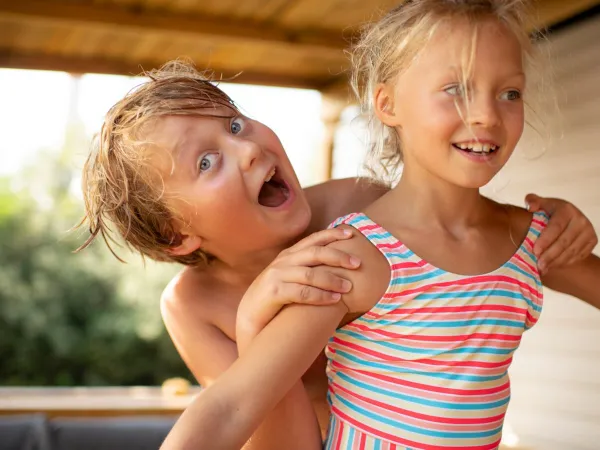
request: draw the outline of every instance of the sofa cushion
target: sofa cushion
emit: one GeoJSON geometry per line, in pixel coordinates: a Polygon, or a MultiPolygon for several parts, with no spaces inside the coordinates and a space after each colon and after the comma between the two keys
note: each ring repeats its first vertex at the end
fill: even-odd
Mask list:
{"type": "Polygon", "coordinates": [[[116,418],[58,418],[50,421],[49,427],[52,438],[52,450],[158,450],[163,441],[175,422],[175,418],[147,417],[139,418],[120,417],[116,418]]]}
{"type": "Polygon", "coordinates": [[[43,414],[29,414],[27,415],[0,416],[0,450],[50,450],[49,432],[46,419],[43,414]]]}

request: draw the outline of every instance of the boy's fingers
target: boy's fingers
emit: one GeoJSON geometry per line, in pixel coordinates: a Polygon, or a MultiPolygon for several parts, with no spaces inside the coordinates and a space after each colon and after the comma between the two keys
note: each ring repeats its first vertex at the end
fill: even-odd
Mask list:
{"type": "Polygon", "coordinates": [[[285,259],[285,265],[296,266],[309,266],[326,265],[332,267],[340,267],[350,269],[357,269],[360,265],[360,259],[343,251],[329,247],[317,246],[313,246],[300,250],[288,255],[285,259]]]}
{"type": "Polygon", "coordinates": [[[287,303],[297,303],[317,305],[323,305],[337,303],[341,298],[341,294],[339,293],[329,291],[316,288],[315,287],[301,284],[295,284],[289,283],[282,289],[282,293],[287,300],[287,303]]]}
{"type": "Polygon", "coordinates": [[[296,284],[310,286],[321,290],[332,291],[340,293],[346,293],[350,291],[352,287],[352,283],[348,280],[322,268],[302,267],[290,267],[286,269],[282,269],[279,275],[279,280],[288,284],[296,284]]]}
{"type": "Polygon", "coordinates": [[[543,255],[549,251],[550,249],[558,244],[558,247],[551,252],[551,256],[564,249],[574,240],[575,236],[572,236],[567,230],[570,222],[557,218],[553,220],[551,218],[547,226],[541,233],[534,246],[534,254],[542,259],[543,255]]]}
{"type": "Polygon", "coordinates": [[[540,209],[539,201],[540,197],[539,197],[535,194],[531,193],[527,195],[526,194],[525,201],[526,207],[528,211],[533,212],[539,211],[540,209]]]}
{"type": "Polygon", "coordinates": [[[320,231],[312,234],[303,239],[288,249],[289,253],[300,250],[304,248],[315,246],[324,246],[330,243],[352,237],[352,233],[350,229],[337,228],[320,231]]]}

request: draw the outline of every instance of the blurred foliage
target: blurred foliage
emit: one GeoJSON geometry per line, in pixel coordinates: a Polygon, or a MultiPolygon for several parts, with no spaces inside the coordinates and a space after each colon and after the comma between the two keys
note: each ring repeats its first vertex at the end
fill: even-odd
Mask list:
{"type": "Polygon", "coordinates": [[[69,151],[75,144],[67,138],[67,145],[60,154],[40,153],[33,166],[12,178],[0,179],[0,385],[26,386],[121,385],[159,385],[167,378],[179,375],[193,380],[171,342],[160,319],[159,300],[161,291],[178,269],[177,266],[146,261],[122,251],[128,264],[118,262],[101,241],[78,254],[72,252],[85,240],[85,232],[67,232],[78,220],[82,211],[82,203],[78,197],[77,172],[68,166],[69,151]]]}

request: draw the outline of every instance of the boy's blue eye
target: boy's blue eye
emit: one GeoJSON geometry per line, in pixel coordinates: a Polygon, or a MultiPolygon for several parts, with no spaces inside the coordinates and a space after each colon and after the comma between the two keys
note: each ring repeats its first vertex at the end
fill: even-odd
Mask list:
{"type": "Polygon", "coordinates": [[[202,157],[201,157],[199,161],[198,162],[198,168],[199,172],[204,172],[212,168],[213,165],[216,161],[217,154],[208,154],[202,157]]]}
{"type": "Polygon", "coordinates": [[[234,134],[238,134],[242,129],[242,121],[239,119],[237,119],[233,121],[230,126],[231,132],[234,134]]]}

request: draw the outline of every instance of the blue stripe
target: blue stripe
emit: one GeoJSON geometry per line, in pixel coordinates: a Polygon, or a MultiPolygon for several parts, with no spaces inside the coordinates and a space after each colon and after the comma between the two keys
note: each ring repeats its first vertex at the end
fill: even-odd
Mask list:
{"type": "Polygon", "coordinates": [[[421,281],[437,277],[447,272],[440,269],[435,269],[433,271],[419,275],[407,276],[398,276],[389,282],[392,285],[396,285],[410,283],[414,282],[421,281]]]}
{"type": "Polygon", "coordinates": [[[443,438],[466,439],[481,438],[493,436],[501,432],[502,428],[501,426],[488,431],[474,432],[462,432],[440,431],[435,431],[424,428],[415,427],[386,417],[370,411],[349,402],[345,398],[338,397],[340,401],[348,407],[369,418],[401,429],[427,436],[443,438]]]}
{"type": "Polygon", "coordinates": [[[516,328],[522,328],[524,321],[513,321],[501,319],[476,319],[460,321],[426,321],[392,320],[374,319],[362,318],[366,322],[370,322],[382,325],[393,325],[419,328],[444,328],[471,327],[484,325],[497,326],[504,326],[516,328]]]}
{"type": "MultiPolygon", "coordinates": [[[[541,307],[535,304],[520,292],[515,292],[502,289],[484,289],[470,292],[445,292],[433,293],[425,292],[417,295],[411,300],[427,300],[450,299],[470,298],[491,296],[503,298],[508,298],[520,300],[526,302],[528,306],[536,310],[541,310],[541,307]]],[[[377,306],[382,309],[393,310],[405,305],[404,304],[400,305],[396,304],[384,304],[377,306]]]]}
{"type": "Polygon", "coordinates": [[[525,271],[511,262],[506,263],[506,267],[511,269],[519,273],[520,274],[525,276],[531,280],[537,283],[538,283],[537,276],[531,273],[525,271]]]}
{"type": "Polygon", "coordinates": [[[379,249],[381,250],[385,250],[386,255],[390,258],[386,258],[389,260],[392,258],[397,258],[406,259],[414,255],[413,251],[407,250],[404,252],[395,252],[387,251],[387,249],[379,249]]]}
{"type": "Polygon", "coordinates": [[[352,450],[352,449],[354,442],[354,436],[355,432],[354,427],[349,427],[350,431],[349,430],[348,440],[346,445],[346,449],[348,450],[352,450]]]}
{"type": "Polygon", "coordinates": [[[445,380],[480,382],[495,381],[503,378],[506,374],[501,374],[497,376],[482,376],[470,375],[454,374],[442,372],[420,371],[409,369],[396,365],[381,363],[358,358],[340,349],[336,349],[336,354],[345,358],[362,366],[385,370],[393,374],[398,374],[405,373],[417,375],[425,377],[447,379],[445,380]]]}

